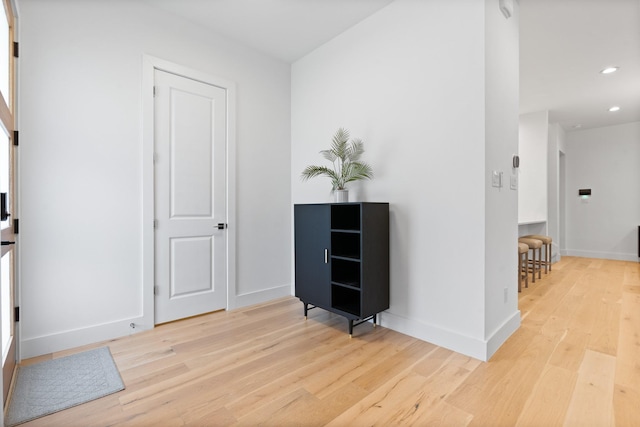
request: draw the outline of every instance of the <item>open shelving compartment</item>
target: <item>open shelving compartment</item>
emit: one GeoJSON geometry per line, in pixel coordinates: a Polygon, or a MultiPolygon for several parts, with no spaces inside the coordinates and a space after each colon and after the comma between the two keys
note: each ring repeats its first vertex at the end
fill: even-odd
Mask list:
{"type": "Polygon", "coordinates": [[[359,261],[349,260],[333,257],[332,257],[331,280],[334,283],[347,286],[351,288],[360,289],[361,279],[360,262],[359,261]]]}
{"type": "Polygon", "coordinates": [[[331,252],[333,256],[359,260],[361,256],[361,250],[360,233],[353,231],[349,232],[337,231],[331,231],[331,252]]]}
{"type": "Polygon", "coordinates": [[[332,231],[360,231],[361,227],[361,223],[360,219],[361,215],[359,204],[335,204],[331,206],[331,227],[332,231]]]}
{"type": "Polygon", "coordinates": [[[361,308],[361,296],[360,291],[335,284],[332,284],[331,288],[332,307],[343,312],[348,313],[357,317],[360,316],[361,308]]]}
{"type": "Polygon", "coordinates": [[[362,302],[361,282],[362,278],[361,265],[361,204],[340,204],[331,206],[331,305],[334,309],[358,318],[361,314],[362,302]]]}

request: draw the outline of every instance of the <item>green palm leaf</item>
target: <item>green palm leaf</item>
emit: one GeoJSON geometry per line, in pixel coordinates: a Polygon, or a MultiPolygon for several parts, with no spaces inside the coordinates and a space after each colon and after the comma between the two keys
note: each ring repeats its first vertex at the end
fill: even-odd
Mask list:
{"type": "Polygon", "coordinates": [[[349,141],[349,131],[340,127],[333,137],[330,149],[319,151],[324,158],[332,163],[333,169],[323,166],[309,166],[302,172],[301,179],[305,181],[313,177],[320,176],[327,176],[332,181],[332,190],[340,189],[344,189],[346,183],[358,180],[371,179],[373,176],[372,167],[366,163],[358,162],[364,151],[364,146],[362,140],[356,139],[349,141]]]}
{"type": "Polygon", "coordinates": [[[351,161],[358,161],[363,153],[364,153],[364,148],[363,143],[361,139],[356,139],[351,141],[351,143],[348,148],[348,157],[349,157],[351,161]]]}

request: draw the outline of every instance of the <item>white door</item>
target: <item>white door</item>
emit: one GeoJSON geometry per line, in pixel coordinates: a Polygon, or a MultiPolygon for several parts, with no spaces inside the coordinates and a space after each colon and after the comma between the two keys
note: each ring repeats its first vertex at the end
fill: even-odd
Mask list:
{"type": "Polygon", "coordinates": [[[227,110],[225,89],[159,70],[155,70],[154,80],[155,90],[154,116],[155,162],[155,322],[157,324],[226,308],[227,294],[227,278],[226,230],[218,225],[226,226],[226,164],[227,110]]]}

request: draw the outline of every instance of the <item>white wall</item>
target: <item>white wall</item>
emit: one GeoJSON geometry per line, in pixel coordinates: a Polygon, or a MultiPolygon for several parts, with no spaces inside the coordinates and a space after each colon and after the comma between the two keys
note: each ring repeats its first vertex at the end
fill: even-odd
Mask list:
{"type": "Polygon", "coordinates": [[[518,170],[513,168],[513,155],[518,153],[519,111],[519,9],[515,1],[512,18],[506,20],[499,8],[499,0],[486,0],[485,5],[485,172],[484,185],[486,189],[485,202],[485,336],[488,356],[493,354],[512,332],[516,330],[520,323],[517,286],[518,280],[517,262],[518,210],[518,191],[510,186],[511,176],[517,177],[518,170]],[[503,188],[491,187],[491,171],[503,172],[503,188]]]}
{"type": "Polygon", "coordinates": [[[237,303],[244,304],[290,293],[291,217],[290,198],[290,66],[230,42],[143,2],[129,1],[96,2],[25,0],[20,1],[20,96],[19,100],[21,208],[20,260],[22,357],[27,357],[129,333],[129,323],[150,315],[142,310],[142,161],[141,88],[143,54],[148,54],[237,83],[236,186],[236,221],[237,303]]]}
{"type": "Polygon", "coordinates": [[[520,159],[519,176],[518,223],[524,223],[543,222],[547,220],[548,210],[548,175],[548,140],[549,136],[548,111],[542,111],[521,115],[519,122],[519,153],[520,159]]]}
{"type": "Polygon", "coordinates": [[[561,204],[565,202],[563,197],[560,190],[561,184],[560,153],[566,152],[565,143],[566,136],[565,132],[558,123],[549,124],[548,151],[548,208],[547,235],[552,238],[552,262],[556,262],[560,260],[561,223],[561,204]]]}
{"type": "MultiPolygon", "coordinates": [[[[488,164],[505,169],[515,149],[517,118],[503,130],[495,116],[500,110],[494,103],[501,97],[485,99],[485,83],[494,84],[492,78],[485,82],[485,4],[473,0],[416,2],[411,0],[398,0],[295,63],[292,68],[292,198],[294,203],[331,202],[329,181],[318,178],[303,184],[298,177],[306,165],[323,163],[318,151],[327,148],[336,129],[341,126],[365,141],[365,158],[374,167],[375,179],[352,188],[351,200],[388,201],[391,207],[391,308],[381,316],[383,325],[481,359],[489,358],[488,335],[501,335],[486,328],[506,323],[513,310],[502,310],[495,316],[485,313],[497,297],[503,305],[502,288],[516,284],[516,251],[513,243],[513,255],[507,258],[505,271],[491,267],[485,272],[485,257],[493,244],[504,239],[515,239],[515,199],[511,208],[508,193],[485,199],[488,164]],[[497,230],[497,222],[485,223],[485,210],[504,205],[512,216],[505,230],[497,230]],[[495,137],[485,165],[485,138],[490,135],[495,137]],[[495,241],[485,245],[486,231],[499,234],[495,241]],[[485,287],[486,279],[496,282],[485,287]],[[504,140],[509,135],[513,143],[504,140]]],[[[488,61],[517,62],[517,56],[501,55],[488,61]]],[[[505,95],[511,105],[517,92],[505,95]]],[[[514,84],[510,66],[508,85],[514,84]]],[[[487,257],[492,264],[497,252],[487,257]]],[[[495,30],[510,32],[512,27],[495,30]]]]}
{"type": "Polygon", "coordinates": [[[558,227],[559,229],[558,244],[560,256],[565,253],[566,247],[566,202],[567,198],[566,193],[566,141],[559,154],[559,196],[558,200],[559,208],[559,223],[558,227]]]}
{"type": "Polygon", "coordinates": [[[566,133],[566,255],[637,261],[638,227],[640,221],[640,122],[566,133]],[[578,195],[578,189],[592,188],[592,196],[584,201],[578,195]]]}

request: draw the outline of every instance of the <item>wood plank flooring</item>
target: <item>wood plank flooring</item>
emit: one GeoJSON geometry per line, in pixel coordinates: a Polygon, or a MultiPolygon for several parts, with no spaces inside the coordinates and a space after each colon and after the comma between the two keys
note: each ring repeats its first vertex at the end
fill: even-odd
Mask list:
{"type": "Polygon", "coordinates": [[[563,257],[550,274],[524,288],[519,298],[523,326],[485,363],[369,323],[355,328],[353,339],[348,338],[345,319],[318,309],[311,311],[305,322],[301,303],[292,297],[229,312],[218,312],[169,324],[133,336],[23,361],[27,364],[108,344],[127,387],[119,393],[24,424],[28,426],[255,426],[367,426],[372,425],[471,426],[640,426],[640,263],[568,257],[563,257]]]}

